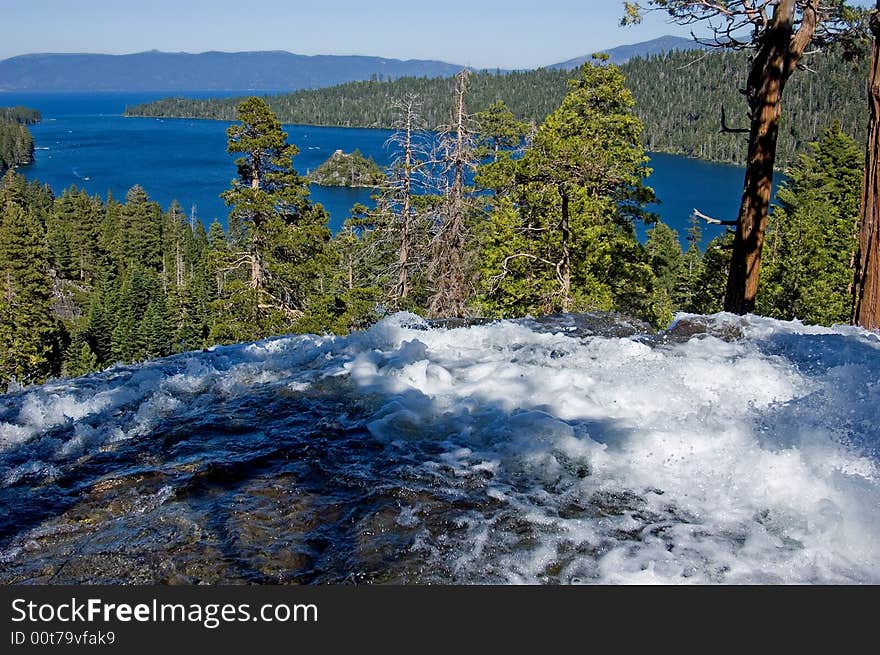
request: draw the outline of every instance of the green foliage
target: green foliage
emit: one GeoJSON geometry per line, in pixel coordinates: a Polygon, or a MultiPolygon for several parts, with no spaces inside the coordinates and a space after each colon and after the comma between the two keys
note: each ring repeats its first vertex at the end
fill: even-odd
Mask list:
{"type": "Polygon", "coordinates": [[[515,161],[514,190],[497,197],[482,234],[481,265],[482,291],[477,302],[480,311],[493,317],[564,311],[618,310],[630,312],[658,323],[665,315],[653,300],[655,281],[646,254],[635,238],[634,220],[648,218],[641,208],[654,194],[641,183],[648,173],[645,154],[639,142],[642,126],[633,113],[634,101],[617,66],[585,65],[562,103],[538,129],[534,140],[521,159],[515,161]]]}
{"type": "Polygon", "coordinates": [[[484,163],[479,167],[474,181],[480,187],[492,190],[496,195],[502,192],[511,190],[514,183],[517,166],[515,159],[524,152],[526,142],[535,127],[527,122],[518,120],[503,101],[498,100],[483,112],[479,112],[475,115],[478,133],[475,155],[484,163]]]}
{"type": "MultiPolygon", "coordinates": [[[[648,151],[673,153],[715,161],[743,164],[747,146],[742,135],[720,133],[720,111],[723,106],[733,127],[747,127],[747,102],[739,90],[745,87],[749,52],[719,51],[710,53],[678,52],[632,60],[621,67],[636,103],[635,112],[645,127],[642,143],[648,151]]],[[[806,143],[820,138],[823,128],[836,119],[849,136],[862,140],[867,119],[867,57],[858,58],[855,64],[843,49],[834,49],[809,57],[809,70],[796,75],[786,85],[782,128],[776,157],[782,166],[806,147],[806,143]]],[[[394,99],[413,93],[423,100],[425,122],[433,127],[449,122],[454,79],[403,78],[387,82],[357,82],[326,88],[264,98],[284,123],[391,128],[395,120],[394,99]]],[[[469,107],[481,115],[493,114],[493,105],[502,99],[513,116],[526,122],[541,123],[560,104],[567,92],[567,81],[573,76],[570,71],[541,69],[507,74],[475,73],[469,79],[469,107]]],[[[234,120],[236,104],[242,99],[199,99],[171,98],[127,108],[126,115],[234,120]]]]}
{"type": "Polygon", "coordinates": [[[211,338],[222,341],[234,341],[281,333],[301,317],[312,295],[325,290],[335,258],[328,226],[328,217],[321,205],[311,205],[307,181],[296,173],[292,161],[298,152],[297,147],[289,144],[278,119],[262,99],[252,97],[240,103],[238,110],[239,123],[228,128],[228,151],[244,155],[236,161],[239,176],[222,196],[231,209],[229,222],[232,241],[230,250],[222,255],[220,266],[225,275],[218,298],[211,307],[226,318],[212,327],[211,338]]]}
{"type": "Polygon", "coordinates": [[[494,164],[502,159],[508,159],[522,144],[532,127],[530,123],[518,120],[503,100],[497,100],[486,109],[475,114],[477,124],[478,140],[476,155],[482,160],[491,159],[494,164]]]}
{"type": "MultiPolygon", "coordinates": [[[[739,90],[745,88],[749,67],[749,52],[718,51],[707,55],[679,52],[631,62],[626,65],[627,83],[637,101],[637,113],[645,124],[644,145],[650,151],[685,155],[702,159],[744,165],[747,154],[745,134],[720,133],[721,107],[725,108],[729,127],[749,128],[747,101],[739,90]]],[[[807,143],[819,139],[825,127],[837,120],[846,134],[861,141],[864,137],[868,106],[865,81],[868,76],[868,61],[864,58],[855,64],[846,60],[839,50],[812,55],[807,61],[810,70],[796,73],[786,84],[776,162],[783,167],[806,149],[807,143]]]]}
{"type": "Polygon", "coordinates": [[[694,268],[693,278],[694,282],[690,290],[690,303],[682,308],[686,311],[698,314],[712,314],[722,311],[727,275],[729,269],[732,250],[733,234],[726,234],[711,241],[708,245],[698,267],[694,268]]]}
{"type": "Polygon", "coordinates": [[[60,351],[64,335],[62,326],[53,315],[53,292],[43,228],[28,209],[13,177],[9,173],[0,184],[0,380],[6,381],[15,378],[20,383],[31,383],[59,373],[60,351]]]}
{"type": "Polygon", "coordinates": [[[85,191],[81,191],[72,186],[63,192],[62,196],[53,203],[51,211],[47,213],[45,221],[50,255],[50,263],[60,277],[87,282],[94,281],[102,264],[99,246],[101,216],[104,210],[103,203],[100,198],[91,198],[85,191]]]}
{"type": "Polygon", "coordinates": [[[98,358],[82,335],[77,335],[72,340],[65,354],[64,358],[63,375],[70,377],[75,377],[87,374],[98,370],[98,358]]]}
{"type": "Polygon", "coordinates": [[[359,150],[349,153],[338,150],[326,161],[308,175],[308,181],[324,186],[349,187],[379,187],[387,181],[387,177],[381,167],[371,158],[365,158],[359,150]]]}
{"type": "MultiPolygon", "coordinates": [[[[433,128],[447,123],[453,112],[455,78],[422,78],[407,77],[385,82],[373,81],[353,82],[332,87],[264,97],[265,101],[284,123],[331,125],[343,127],[372,127],[393,128],[397,115],[395,100],[413,95],[421,98],[424,122],[433,128]]],[[[468,85],[468,101],[471,111],[484,111],[499,99],[504,99],[514,115],[540,123],[558,105],[566,93],[567,81],[572,75],[568,71],[541,69],[534,71],[499,74],[486,72],[472,73],[468,85]]],[[[128,107],[125,115],[154,117],[171,116],[235,121],[237,106],[243,98],[208,99],[168,98],[143,105],[128,107]]]]}
{"type": "Polygon", "coordinates": [[[8,169],[32,163],[34,159],[34,142],[31,133],[24,124],[4,120],[0,119],[0,175],[8,169]]]}
{"type": "Polygon", "coordinates": [[[851,262],[857,247],[857,236],[863,168],[863,153],[853,140],[841,132],[839,124],[834,124],[818,142],[810,144],[808,153],[799,156],[797,161],[787,172],[788,178],[778,193],[779,204],[770,218],[764,260],[763,284],[759,292],[758,307],[761,313],[787,320],[796,318],[808,323],[826,325],[848,323],[851,309],[850,285],[852,281],[851,262]]]}
{"type": "Polygon", "coordinates": [[[38,123],[41,119],[41,113],[37,110],[32,109],[22,106],[17,106],[13,107],[0,107],[0,121],[15,123],[23,125],[29,125],[38,123]]]}
{"type": "MultiPolygon", "coordinates": [[[[55,199],[47,188],[9,172],[0,184],[0,198],[4,202],[0,269],[5,283],[5,301],[0,301],[3,323],[0,333],[0,381],[38,382],[54,374],[77,375],[97,370],[119,361],[131,362],[204,347],[211,327],[210,303],[218,298],[207,233],[200,224],[189,224],[176,202],[165,214],[140,187],[132,187],[123,205],[109,197],[105,202],[72,187],[55,199]],[[66,331],[73,335],[67,346],[66,331]]],[[[219,239],[225,243],[222,228],[219,239]]]]}
{"type": "Polygon", "coordinates": [[[0,175],[8,169],[32,163],[34,159],[34,152],[35,148],[32,136],[26,126],[39,122],[42,118],[39,111],[20,106],[14,107],[0,107],[0,175]]]}
{"type": "Polygon", "coordinates": [[[126,201],[119,215],[119,222],[122,263],[124,267],[133,266],[141,266],[157,271],[161,270],[162,261],[161,252],[162,210],[158,204],[150,200],[145,190],[140,185],[135,185],[127,192],[126,201]]]}
{"type": "Polygon", "coordinates": [[[683,307],[686,302],[686,288],[682,281],[686,278],[688,264],[682,251],[677,232],[659,220],[648,232],[648,237],[645,247],[650,265],[656,279],[654,300],[656,313],[664,318],[663,323],[668,323],[671,318],[673,310],[683,307]]]}

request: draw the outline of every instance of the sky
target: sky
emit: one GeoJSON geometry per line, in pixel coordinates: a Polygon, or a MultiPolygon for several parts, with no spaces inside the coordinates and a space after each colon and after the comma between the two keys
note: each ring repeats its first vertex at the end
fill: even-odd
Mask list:
{"type": "Polygon", "coordinates": [[[263,50],[284,50],[300,54],[356,54],[405,59],[434,59],[480,68],[535,68],[620,45],[648,40],[668,33],[688,37],[688,29],[668,24],[661,15],[650,15],[641,25],[621,28],[622,0],[389,0],[121,0],[0,0],[4,22],[0,44],[0,59],[34,52],[83,52],[120,54],[153,50],[183,52],[263,50]]]}

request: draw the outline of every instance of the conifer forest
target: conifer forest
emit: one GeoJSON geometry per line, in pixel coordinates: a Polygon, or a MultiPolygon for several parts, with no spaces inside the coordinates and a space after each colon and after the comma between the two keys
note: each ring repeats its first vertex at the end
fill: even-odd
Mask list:
{"type": "MultiPolygon", "coordinates": [[[[307,180],[295,171],[297,145],[288,142],[279,118],[301,119],[282,98],[270,103],[258,97],[236,100],[234,125],[228,129],[228,151],[237,154],[238,179],[222,195],[230,210],[227,228],[193,221],[177,203],[162,208],[136,185],[122,198],[92,196],[73,186],[56,197],[49,188],[8,170],[0,184],[0,269],[2,273],[0,379],[26,385],[57,375],[76,376],[112,365],[290,332],[343,333],[367,327],[387,313],[405,309],[433,318],[498,318],[573,312],[618,312],[664,327],[676,312],[711,313],[720,310],[731,236],[719,238],[700,249],[700,224],[693,222],[684,252],[675,232],[644,209],[652,197],[646,149],[663,149],[658,133],[701,156],[681,135],[715,148],[671,116],[640,117],[636,95],[655,93],[649,82],[663,77],[656,72],[628,79],[620,68],[595,61],[573,74],[544,71],[509,76],[513,110],[488,83],[502,78],[462,71],[453,81],[401,80],[390,86],[399,96],[370,119],[348,103],[350,122],[393,126],[398,157],[375,192],[376,208],[355,206],[340,233],[331,236],[326,211],[310,199],[307,180]],[[559,98],[541,121],[542,108],[525,106],[517,85],[530,88],[529,98],[559,98]],[[533,80],[552,88],[571,76],[565,94],[536,93],[533,80]],[[635,227],[641,221],[651,226],[646,244],[637,241],[635,227]]],[[[827,103],[828,96],[854,92],[841,61],[830,59],[820,74],[835,77],[839,90],[821,94],[806,82],[799,89],[809,120],[790,130],[789,153],[797,153],[770,224],[760,308],[765,315],[829,324],[847,320],[850,265],[855,250],[863,150],[851,136],[862,117],[856,102],[850,115],[827,103]],[[823,127],[817,105],[836,113],[823,127]]],[[[713,54],[686,74],[695,88],[736,57],[713,54]]],[[[316,100],[355,90],[369,91],[374,82],[305,94],[316,100]]],[[[24,130],[30,114],[9,110],[9,124],[24,130]]],[[[709,126],[715,119],[699,114],[690,122],[709,126]]],[[[333,118],[313,112],[310,119],[333,122],[333,118]]],[[[641,62],[649,70],[663,59],[641,62]]],[[[677,89],[694,98],[693,88],[677,89]]]]}

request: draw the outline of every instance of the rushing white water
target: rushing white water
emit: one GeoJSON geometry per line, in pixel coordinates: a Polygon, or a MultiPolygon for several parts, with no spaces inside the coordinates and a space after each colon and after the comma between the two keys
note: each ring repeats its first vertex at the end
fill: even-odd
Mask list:
{"type": "MultiPolygon", "coordinates": [[[[419,579],[467,582],[734,583],[879,583],[880,571],[880,337],[854,328],[824,329],[758,318],[678,316],[669,337],[577,338],[563,328],[547,332],[525,322],[504,322],[454,329],[430,328],[417,316],[398,313],[365,332],[342,338],[303,336],[214,349],[0,395],[0,497],[25,484],[45,486],[95,453],[159,438],[169,425],[212,415],[214,423],[250,417],[264,439],[284,405],[334,394],[344,409],[325,419],[376,443],[373,485],[435,487],[451,499],[443,511],[445,530],[432,523],[439,510],[418,494],[399,504],[389,527],[413,535],[406,547],[426,565],[419,579]],[[414,452],[419,456],[397,465],[395,456],[414,452]],[[470,500],[451,513],[456,497],[470,500]]],[[[23,535],[13,535],[4,557],[13,559],[23,535]]],[[[175,495],[165,491],[157,505],[173,506],[175,495]]]]}

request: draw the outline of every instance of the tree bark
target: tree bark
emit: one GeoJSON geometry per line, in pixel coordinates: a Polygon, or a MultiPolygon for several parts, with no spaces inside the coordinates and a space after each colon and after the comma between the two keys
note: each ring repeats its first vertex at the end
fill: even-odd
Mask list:
{"type": "Polygon", "coordinates": [[[262,289],[264,285],[264,279],[263,268],[260,253],[260,248],[253,242],[250,254],[251,272],[251,287],[255,289],[262,289]]]}
{"type": "MultiPolygon", "coordinates": [[[[264,282],[264,274],[261,257],[262,245],[262,239],[261,235],[262,221],[259,220],[259,214],[253,217],[252,233],[250,247],[251,269],[251,277],[250,284],[253,289],[262,289],[264,282]]],[[[261,163],[261,159],[259,153],[253,153],[251,184],[252,190],[257,191],[261,188],[261,181],[259,173],[261,163]]]]}
{"type": "Polygon", "coordinates": [[[870,114],[869,119],[859,240],[859,247],[855,262],[855,276],[853,288],[853,324],[869,329],[880,329],[880,174],[877,169],[880,164],[880,0],[878,0],[875,11],[871,18],[870,26],[873,37],[869,93],[870,114]]]}
{"type": "Polygon", "coordinates": [[[452,181],[446,192],[443,223],[434,243],[431,270],[435,278],[435,291],[429,302],[429,315],[434,318],[449,317],[464,317],[467,313],[468,292],[465,265],[466,217],[468,203],[465,197],[466,168],[471,164],[473,157],[470,143],[471,135],[465,103],[469,73],[465,70],[458,74],[455,101],[454,131],[455,135],[451,154],[446,151],[447,163],[452,174],[452,181]]]}
{"type": "Polygon", "coordinates": [[[564,312],[569,312],[572,306],[571,287],[571,264],[570,243],[571,239],[570,222],[569,195],[565,188],[560,188],[562,217],[561,222],[562,250],[562,259],[560,263],[560,268],[559,275],[562,294],[562,308],[564,312]]]}
{"type": "Polygon", "coordinates": [[[405,132],[402,201],[402,213],[400,229],[400,246],[398,256],[398,278],[395,295],[400,302],[407,299],[410,291],[409,284],[410,236],[409,230],[411,218],[412,169],[413,163],[413,146],[412,139],[414,115],[412,100],[410,100],[407,109],[405,132]]]}
{"type": "Polygon", "coordinates": [[[744,315],[754,310],[760,272],[762,250],[771,196],[784,88],[787,81],[795,71],[815,32],[817,21],[818,1],[804,8],[800,26],[796,33],[794,29],[796,0],[780,0],[774,11],[771,23],[763,34],[748,77],[747,94],[751,116],[751,121],[746,172],[731,261],[724,304],[725,311],[744,315]]]}

